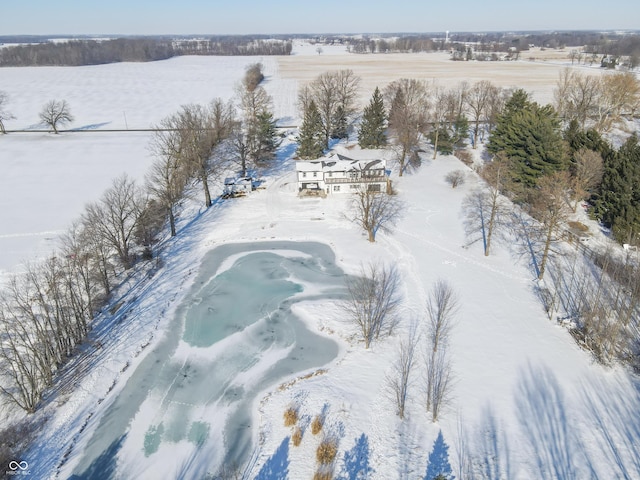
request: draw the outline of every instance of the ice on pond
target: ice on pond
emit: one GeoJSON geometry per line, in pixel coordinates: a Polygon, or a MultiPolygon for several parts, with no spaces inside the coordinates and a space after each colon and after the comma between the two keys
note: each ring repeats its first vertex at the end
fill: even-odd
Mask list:
{"type": "Polygon", "coordinates": [[[251,407],[258,394],[281,380],[299,372],[327,364],[336,357],[339,347],[331,340],[312,333],[290,310],[294,303],[313,299],[340,298],[345,295],[344,274],[335,264],[333,252],[327,245],[310,242],[282,242],[222,245],[206,254],[192,288],[178,308],[165,336],[138,366],[116,399],[101,418],[74,470],[74,478],[87,478],[108,451],[112,457],[112,476],[153,475],[155,469],[167,479],[167,465],[174,465],[175,476],[200,477],[213,472],[223,463],[241,465],[249,456],[253,448],[251,407]],[[234,263],[222,268],[224,262],[232,258],[234,263]]]}

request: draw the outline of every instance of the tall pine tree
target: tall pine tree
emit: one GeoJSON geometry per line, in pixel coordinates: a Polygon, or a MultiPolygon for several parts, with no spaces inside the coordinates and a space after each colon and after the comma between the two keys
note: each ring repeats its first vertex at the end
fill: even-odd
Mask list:
{"type": "Polygon", "coordinates": [[[505,106],[503,113],[499,116],[496,127],[492,133],[487,148],[492,154],[502,153],[512,160],[513,168],[513,180],[522,184],[526,187],[531,187],[535,186],[539,178],[552,172],[565,169],[567,165],[566,157],[558,117],[552,106],[541,106],[534,102],[529,101],[528,96],[523,90],[516,90],[505,106]]]}
{"type": "Polygon", "coordinates": [[[610,227],[615,238],[621,243],[640,244],[640,188],[640,146],[637,136],[633,135],[625,143],[615,154],[605,159],[604,173],[599,195],[595,203],[595,213],[602,220],[604,224],[610,227]]]}
{"type": "Polygon", "coordinates": [[[358,133],[358,140],[361,148],[382,148],[387,144],[387,140],[385,132],[386,128],[386,114],[383,102],[383,98],[377,86],[368,105],[364,110],[362,119],[358,133]]]}
{"type": "Polygon", "coordinates": [[[325,143],[324,138],[322,119],[320,114],[314,101],[311,101],[305,111],[303,121],[298,138],[298,156],[302,159],[314,159],[322,157],[325,143]]]}
{"type": "Polygon", "coordinates": [[[257,142],[255,156],[257,162],[265,162],[274,158],[276,149],[277,149],[280,143],[278,140],[276,129],[276,123],[271,112],[267,110],[264,110],[257,115],[257,129],[256,136],[257,142]]]}

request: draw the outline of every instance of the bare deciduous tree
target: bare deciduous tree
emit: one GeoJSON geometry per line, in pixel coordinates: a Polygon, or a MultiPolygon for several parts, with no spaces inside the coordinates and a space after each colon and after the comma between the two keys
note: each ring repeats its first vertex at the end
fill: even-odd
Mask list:
{"type": "Polygon", "coordinates": [[[386,266],[373,263],[361,267],[360,276],[348,278],[347,285],[349,296],[343,307],[350,320],[358,326],[366,348],[382,334],[391,334],[397,322],[396,314],[400,302],[399,293],[399,277],[395,266],[386,266]]]}
{"type": "Polygon", "coordinates": [[[183,163],[189,176],[197,179],[202,186],[205,198],[205,207],[210,207],[212,202],[209,184],[210,176],[221,172],[220,165],[212,156],[216,147],[225,139],[231,135],[235,115],[231,104],[225,104],[221,99],[214,99],[208,109],[199,105],[184,105],[174,118],[180,133],[178,153],[178,160],[183,163]]]}
{"type": "Polygon", "coordinates": [[[430,293],[427,306],[426,350],[425,354],[426,366],[426,409],[432,413],[432,420],[436,422],[442,407],[446,404],[450,394],[452,378],[452,369],[447,352],[451,331],[453,327],[453,319],[459,308],[459,302],[457,296],[450,285],[445,280],[439,280],[434,285],[430,293]]]}
{"type": "Polygon", "coordinates": [[[374,242],[378,231],[389,232],[399,218],[403,207],[401,202],[395,195],[391,195],[366,189],[362,189],[353,195],[352,206],[352,217],[349,219],[367,231],[369,242],[374,242]]]}
{"type": "Polygon", "coordinates": [[[9,98],[5,91],[0,91],[0,133],[6,134],[6,130],[5,128],[4,121],[16,118],[6,109],[7,102],[8,104],[9,98]]]}
{"type": "Polygon", "coordinates": [[[538,279],[543,279],[548,258],[551,251],[551,245],[556,239],[557,230],[566,219],[569,213],[568,192],[570,185],[570,180],[566,172],[554,172],[553,174],[541,177],[538,183],[538,188],[533,193],[533,197],[531,203],[531,214],[542,224],[543,228],[541,233],[543,248],[538,274],[538,279]]]}
{"type": "Polygon", "coordinates": [[[264,156],[273,154],[270,152],[265,152],[263,148],[261,118],[266,114],[271,114],[272,99],[267,93],[265,89],[259,86],[249,89],[244,84],[236,89],[236,93],[240,101],[240,105],[242,112],[242,124],[238,125],[233,134],[233,144],[236,148],[236,156],[240,160],[242,176],[246,176],[247,166],[247,160],[251,160],[254,163],[258,163],[264,156]]]}
{"type": "Polygon", "coordinates": [[[336,122],[338,118],[337,114],[340,110],[342,117],[347,118],[353,114],[361,77],[356,76],[351,69],[327,72],[320,75],[309,84],[301,89],[298,98],[299,105],[303,113],[306,112],[313,100],[320,114],[324,139],[324,147],[328,148],[329,139],[333,136],[337,126],[336,122]]]}
{"type": "Polygon", "coordinates": [[[393,397],[397,410],[397,414],[400,419],[404,419],[406,404],[408,398],[411,381],[411,374],[414,364],[415,353],[418,341],[416,325],[412,324],[406,337],[399,341],[396,359],[392,366],[392,370],[386,379],[388,387],[393,397]]]}
{"type": "Polygon", "coordinates": [[[70,112],[69,106],[66,100],[51,100],[44,106],[39,115],[42,122],[50,126],[54,133],[58,135],[58,127],[66,124],[72,122],[74,118],[70,112]]]}
{"type": "Polygon", "coordinates": [[[100,200],[88,205],[84,215],[86,224],[92,225],[93,230],[104,242],[112,247],[116,253],[121,265],[125,270],[130,268],[133,264],[131,250],[134,233],[137,227],[138,219],[144,207],[146,200],[142,195],[134,180],[124,174],[114,180],[110,188],[106,190],[100,200]]]}
{"type": "Polygon", "coordinates": [[[455,170],[448,173],[445,177],[445,181],[453,188],[455,188],[465,183],[466,173],[462,170],[455,170]]]}
{"type": "Polygon", "coordinates": [[[491,107],[492,98],[498,97],[498,88],[493,85],[489,80],[483,80],[473,84],[466,97],[466,104],[471,114],[471,120],[474,124],[473,133],[473,148],[476,149],[480,133],[481,122],[488,117],[491,107]]]}
{"type": "Polygon", "coordinates": [[[406,168],[408,160],[418,145],[420,137],[426,127],[429,107],[429,98],[427,86],[424,82],[413,79],[400,79],[389,84],[385,89],[384,95],[386,105],[389,105],[389,128],[392,142],[398,149],[399,176],[402,176],[406,168]]]}
{"type": "Polygon", "coordinates": [[[254,90],[263,81],[264,77],[263,70],[263,65],[258,62],[250,65],[246,68],[245,73],[243,80],[243,85],[245,89],[250,90],[254,90]]]}
{"type": "Polygon", "coordinates": [[[571,170],[571,187],[573,195],[575,201],[573,207],[574,213],[577,209],[577,206],[579,202],[590,197],[594,190],[601,183],[604,171],[603,159],[599,153],[585,148],[583,148],[574,153],[574,161],[571,170]]]}
{"type": "Polygon", "coordinates": [[[160,126],[155,133],[150,148],[156,159],[152,165],[146,179],[147,188],[151,195],[155,197],[161,205],[165,208],[169,224],[171,236],[176,236],[175,207],[183,197],[184,192],[189,176],[181,160],[181,152],[180,137],[175,131],[170,130],[174,124],[174,117],[168,117],[162,121],[160,126]]]}
{"type": "Polygon", "coordinates": [[[508,162],[503,156],[496,156],[492,162],[485,165],[480,173],[487,183],[487,189],[474,190],[465,200],[463,204],[466,213],[465,228],[466,235],[471,238],[471,244],[475,241],[473,237],[480,232],[483,243],[485,256],[489,256],[494,235],[504,224],[504,218],[507,208],[501,193],[505,180],[508,162]]]}
{"type": "Polygon", "coordinates": [[[608,131],[615,125],[620,123],[624,115],[634,115],[640,106],[640,81],[635,74],[628,72],[618,72],[611,75],[607,75],[601,78],[598,85],[599,86],[597,98],[597,109],[595,113],[596,128],[602,132],[608,131]]]}

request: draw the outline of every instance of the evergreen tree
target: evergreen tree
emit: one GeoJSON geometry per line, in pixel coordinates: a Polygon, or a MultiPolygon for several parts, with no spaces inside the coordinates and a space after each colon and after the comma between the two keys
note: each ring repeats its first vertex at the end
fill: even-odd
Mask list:
{"type": "Polygon", "coordinates": [[[254,156],[259,163],[273,159],[276,150],[279,145],[276,129],[276,123],[271,112],[266,110],[259,113],[257,117],[257,130],[256,134],[257,140],[257,150],[254,156]]]}
{"type": "Polygon", "coordinates": [[[386,114],[381,93],[377,86],[368,105],[364,110],[362,119],[358,133],[359,144],[361,148],[379,148],[383,147],[387,144],[387,140],[385,132],[386,126],[386,114]]]}
{"type": "Polygon", "coordinates": [[[311,101],[305,111],[303,121],[298,138],[298,156],[303,159],[315,159],[323,156],[324,144],[324,139],[322,119],[314,101],[311,101]]]}
{"type": "Polygon", "coordinates": [[[604,160],[613,153],[613,150],[608,142],[604,139],[596,129],[582,130],[578,121],[574,119],[572,120],[567,128],[564,132],[564,138],[568,145],[572,154],[584,148],[600,153],[604,160]]]}
{"type": "Polygon", "coordinates": [[[342,106],[338,106],[334,115],[332,123],[333,125],[333,129],[331,133],[331,138],[336,139],[343,139],[348,137],[347,126],[347,118],[345,110],[342,106]]]}
{"type": "Polygon", "coordinates": [[[599,195],[595,202],[595,215],[602,220],[604,224],[611,228],[614,236],[620,243],[638,244],[640,240],[640,189],[636,186],[640,185],[640,147],[637,136],[633,135],[615,154],[605,159],[604,173],[599,195]]]}
{"type": "Polygon", "coordinates": [[[532,187],[536,185],[537,179],[552,172],[566,169],[566,158],[558,118],[553,108],[549,105],[541,107],[535,102],[529,101],[526,92],[518,89],[507,102],[504,111],[498,118],[497,125],[491,135],[488,146],[489,152],[496,154],[501,152],[512,160],[514,168],[513,173],[513,180],[521,183],[526,187],[532,187]]]}
{"type": "MultiPolygon", "coordinates": [[[[452,154],[456,148],[464,147],[464,140],[467,138],[469,130],[468,121],[464,115],[457,118],[457,120],[452,124],[440,126],[438,130],[437,151],[446,155],[452,154]]],[[[429,133],[429,138],[432,144],[435,144],[435,139],[436,131],[432,129],[429,133]]]]}

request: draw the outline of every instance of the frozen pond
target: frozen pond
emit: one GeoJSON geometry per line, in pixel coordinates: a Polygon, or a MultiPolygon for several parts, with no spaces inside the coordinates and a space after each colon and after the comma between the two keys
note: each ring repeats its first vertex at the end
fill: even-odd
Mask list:
{"type": "Polygon", "coordinates": [[[338,355],[337,343],[313,333],[291,311],[292,304],[306,300],[342,298],[345,293],[343,272],[335,265],[333,252],[327,245],[310,242],[279,242],[231,244],[218,247],[206,255],[194,284],[171,322],[166,335],[141,363],[103,416],[85,447],[72,478],[201,478],[208,473],[214,473],[222,465],[239,465],[246,461],[254,448],[252,406],[260,392],[299,372],[327,364],[338,355]]]}

